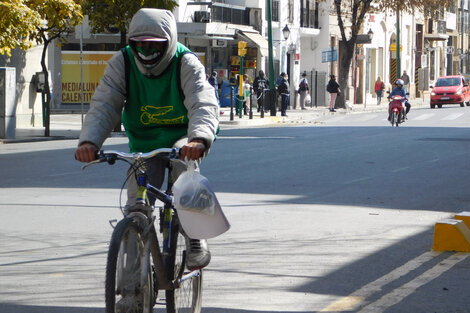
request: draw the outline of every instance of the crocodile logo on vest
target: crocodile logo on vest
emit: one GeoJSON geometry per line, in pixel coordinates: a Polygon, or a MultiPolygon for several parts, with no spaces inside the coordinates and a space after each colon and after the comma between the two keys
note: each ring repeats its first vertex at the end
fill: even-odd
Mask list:
{"type": "Polygon", "coordinates": [[[175,109],[173,106],[156,107],[154,106],[147,105],[140,108],[142,112],[140,118],[141,123],[145,125],[163,125],[184,124],[184,115],[180,116],[181,117],[167,119],[163,117],[175,109]]]}

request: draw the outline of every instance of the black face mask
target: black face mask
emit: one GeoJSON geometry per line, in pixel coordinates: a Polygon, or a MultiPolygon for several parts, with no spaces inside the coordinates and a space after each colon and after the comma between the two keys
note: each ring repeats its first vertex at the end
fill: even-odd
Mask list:
{"type": "Polygon", "coordinates": [[[153,41],[138,41],[130,40],[129,44],[137,58],[142,65],[147,68],[151,68],[158,64],[161,59],[165,53],[168,47],[168,42],[166,41],[157,42],[153,41]]]}

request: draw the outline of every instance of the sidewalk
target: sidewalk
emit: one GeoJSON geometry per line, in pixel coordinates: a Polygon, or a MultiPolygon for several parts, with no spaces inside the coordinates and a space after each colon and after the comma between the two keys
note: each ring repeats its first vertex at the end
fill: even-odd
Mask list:
{"type": "MultiPolygon", "coordinates": [[[[253,118],[249,120],[249,115],[245,115],[241,118],[235,115],[235,108],[234,111],[234,115],[233,120],[230,120],[230,107],[221,108],[224,114],[220,116],[221,127],[225,126],[242,127],[264,126],[273,125],[302,124],[313,124],[318,117],[329,115],[331,116],[349,114],[358,114],[368,112],[386,112],[388,109],[388,101],[382,99],[382,103],[378,106],[375,102],[367,104],[357,104],[348,109],[336,109],[336,112],[330,112],[326,106],[316,107],[312,107],[308,106],[306,110],[295,109],[287,110],[287,117],[283,117],[280,115],[280,111],[277,111],[276,116],[270,116],[270,112],[265,112],[264,118],[261,118],[259,113],[253,107],[253,118]]],[[[409,100],[412,108],[425,107],[429,106],[429,99],[416,98],[418,99],[409,100]]]]}
{"type": "MultiPolygon", "coordinates": [[[[236,128],[256,127],[269,126],[279,126],[297,124],[304,124],[309,125],[314,124],[316,119],[322,116],[330,115],[357,114],[367,112],[385,112],[388,108],[388,102],[383,100],[380,106],[374,103],[366,104],[357,104],[351,109],[336,109],[337,112],[329,112],[328,108],[324,106],[320,107],[307,107],[307,110],[293,109],[287,111],[287,117],[281,117],[278,110],[275,116],[270,116],[270,112],[266,112],[264,118],[261,118],[259,113],[253,107],[253,118],[249,120],[249,115],[245,115],[241,118],[235,115],[235,108],[233,111],[233,120],[230,120],[230,107],[225,107],[220,110],[224,113],[219,117],[221,128],[236,128]]],[[[43,127],[39,128],[16,128],[15,139],[0,139],[0,144],[26,142],[72,139],[78,139],[81,127],[82,114],[52,114],[50,120],[50,137],[44,137],[45,130],[43,127]]],[[[429,99],[423,99],[419,98],[410,101],[412,108],[425,107],[429,106],[429,99]]],[[[125,136],[125,133],[113,133],[113,136],[125,136]]]]}

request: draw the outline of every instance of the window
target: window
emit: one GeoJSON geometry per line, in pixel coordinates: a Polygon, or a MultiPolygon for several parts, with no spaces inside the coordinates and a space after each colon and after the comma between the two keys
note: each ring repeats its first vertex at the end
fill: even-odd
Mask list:
{"type": "Polygon", "coordinates": [[[212,17],[211,21],[225,23],[237,24],[242,25],[248,25],[247,10],[239,6],[232,6],[224,4],[217,4],[217,2],[212,3],[211,13],[212,17]]]}
{"type": "Polygon", "coordinates": [[[301,3],[301,19],[300,21],[301,27],[312,28],[318,28],[318,3],[313,0],[302,0],[301,3]]]}
{"type": "Polygon", "coordinates": [[[294,0],[289,0],[288,8],[289,10],[289,23],[293,23],[294,19],[294,0]]]}
{"type": "Polygon", "coordinates": [[[272,21],[279,22],[279,1],[275,0],[273,0],[272,5],[272,21]]]}
{"type": "MultiPolygon", "coordinates": [[[[271,2],[272,19],[270,20],[278,22],[279,20],[279,0],[267,0],[271,2]]],[[[265,13],[266,11],[265,17],[267,21],[269,18],[268,14],[268,10],[266,8],[265,13]]]]}

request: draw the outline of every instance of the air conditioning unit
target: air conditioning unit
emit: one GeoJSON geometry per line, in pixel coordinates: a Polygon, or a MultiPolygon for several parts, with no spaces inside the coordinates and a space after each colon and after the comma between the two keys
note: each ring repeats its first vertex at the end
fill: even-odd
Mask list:
{"type": "Polygon", "coordinates": [[[225,40],[213,39],[212,42],[212,46],[215,47],[221,48],[226,47],[227,47],[227,41],[225,40]]]}
{"type": "Polygon", "coordinates": [[[210,12],[206,11],[195,11],[194,13],[194,17],[193,21],[199,23],[209,23],[210,21],[210,12]]]}

